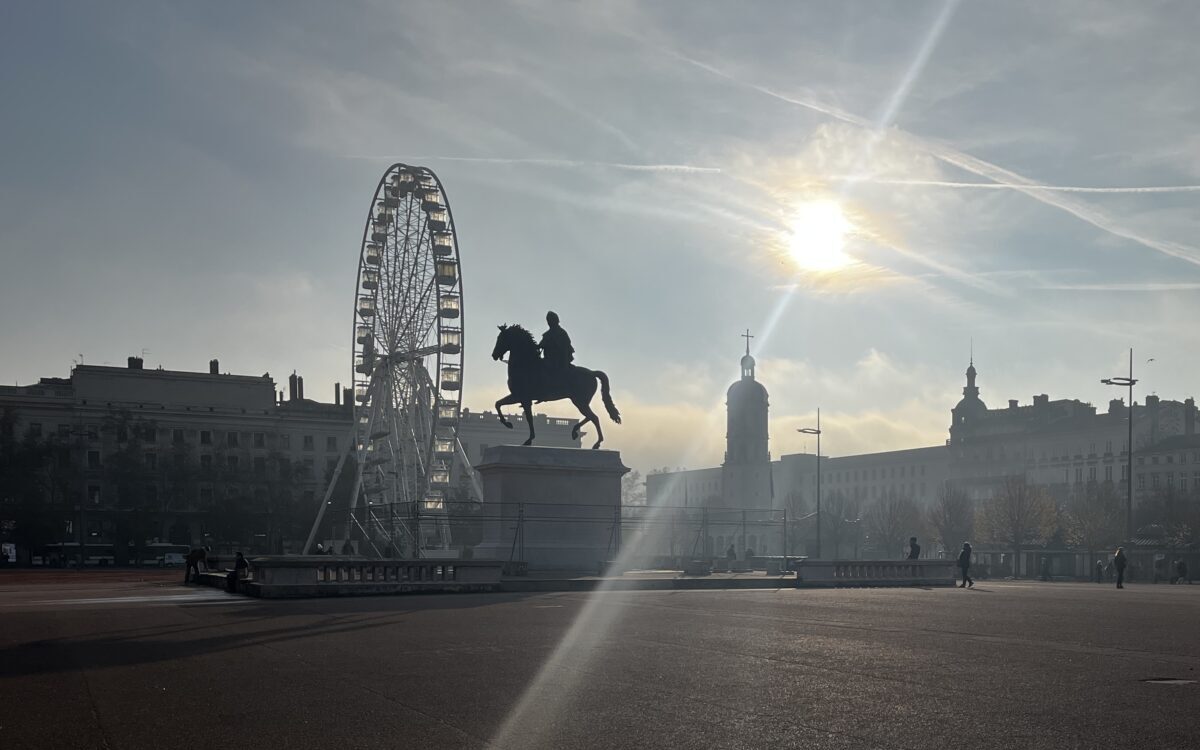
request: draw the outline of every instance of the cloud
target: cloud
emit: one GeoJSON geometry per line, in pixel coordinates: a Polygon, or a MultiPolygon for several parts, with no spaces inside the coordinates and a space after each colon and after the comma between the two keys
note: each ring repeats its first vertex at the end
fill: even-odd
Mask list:
{"type": "MultiPolygon", "coordinates": [[[[833,176],[831,180],[841,182],[886,185],[921,186],[967,189],[1018,190],[1021,186],[1004,183],[984,183],[935,180],[882,178],[870,176],[833,176]]],[[[1121,187],[1091,187],[1036,184],[1027,187],[1041,191],[1107,194],[1139,194],[1200,192],[1200,185],[1121,187]]]]}

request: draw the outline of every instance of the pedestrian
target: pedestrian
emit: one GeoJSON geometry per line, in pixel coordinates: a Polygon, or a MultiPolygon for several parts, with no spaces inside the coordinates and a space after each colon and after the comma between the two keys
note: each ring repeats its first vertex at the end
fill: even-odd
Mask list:
{"type": "Polygon", "coordinates": [[[909,551],[907,559],[912,560],[920,559],[921,546],[917,542],[917,538],[915,537],[910,537],[909,544],[909,551]]]}
{"type": "Polygon", "coordinates": [[[320,555],[325,555],[325,549],[322,543],[318,542],[315,549],[315,554],[320,555]]]}
{"type": "Polygon", "coordinates": [[[236,553],[235,566],[235,571],[237,574],[238,578],[244,578],[248,572],[248,562],[241,551],[236,553]]]}
{"type": "Polygon", "coordinates": [[[734,545],[731,543],[726,552],[726,559],[731,562],[736,560],[737,558],[736,550],[734,545]]]}
{"type": "Polygon", "coordinates": [[[1042,556],[1040,563],[1040,579],[1043,581],[1051,581],[1051,572],[1050,561],[1047,556],[1042,556]]]}
{"type": "Polygon", "coordinates": [[[1126,571],[1127,559],[1123,547],[1118,547],[1113,557],[1113,566],[1116,572],[1116,588],[1120,589],[1123,588],[1125,569],[1126,571]]]}
{"type": "Polygon", "coordinates": [[[1098,583],[1102,583],[1105,578],[1105,567],[1103,561],[1099,560],[1096,562],[1095,577],[1095,581],[1098,583]]]}
{"type": "Polygon", "coordinates": [[[958,557],[958,565],[960,569],[962,582],[959,587],[973,587],[974,582],[969,574],[969,570],[971,562],[972,548],[968,542],[964,542],[960,553],[958,557]]]}
{"type": "Polygon", "coordinates": [[[184,583],[189,583],[189,576],[193,582],[198,582],[199,574],[199,563],[206,558],[207,553],[205,548],[196,548],[190,550],[184,561],[186,565],[184,583]]]}
{"type": "Polygon", "coordinates": [[[1187,567],[1185,562],[1181,557],[1174,562],[1175,572],[1175,577],[1173,582],[1181,584],[1187,582],[1187,567]]]}

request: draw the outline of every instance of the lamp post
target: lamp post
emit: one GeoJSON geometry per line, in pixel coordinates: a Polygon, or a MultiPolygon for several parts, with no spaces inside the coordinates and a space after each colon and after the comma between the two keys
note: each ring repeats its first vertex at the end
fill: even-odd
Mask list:
{"type": "Polygon", "coordinates": [[[820,438],[821,434],[820,423],[820,410],[818,407],[817,414],[816,428],[798,428],[797,432],[804,434],[811,434],[816,436],[817,442],[816,467],[816,556],[819,560],[821,556],[821,478],[820,465],[821,457],[820,438]]]}
{"type": "Polygon", "coordinates": [[[1132,540],[1134,532],[1133,525],[1133,418],[1134,414],[1133,393],[1133,386],[1138,382],[1133,376],[1133,351],[1131,347],[1129,354],[1129,377],[1118,377],[1101,379],[1103,384],[1128,388],[1128,411],[1127,474],[1126,480],[1127,488],[1127,503],[1126,534],[1127,540],[1132,540]]]}

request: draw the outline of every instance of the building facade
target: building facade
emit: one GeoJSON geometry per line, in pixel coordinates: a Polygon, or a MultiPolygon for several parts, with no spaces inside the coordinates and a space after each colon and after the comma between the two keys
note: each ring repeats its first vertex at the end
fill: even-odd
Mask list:
{"type": "MultiPolygon", "coordinates": [[[[11,544],[35,527],[37,544],[27,540],[17,554],[28,561],[35,551],[69,560],[80,556],[120,564],[142,556],[149,545],[229,544],[255,552],[299,551],[340,457],[351,448],[352,404],[348,391],[336,387],[333,404],[305,398],[303,378],[292,374],[286,398],[270,376],[225,375],[213,359],[207,373],[144,369],[140,358],[130,357],[126,368],[78,364],[67,378],[43,378],[31,386],[0,386],[0,440],[6,448],[6,473],[0,483],[0,541],[11,544]],[[20,461],[32,461],[38,451],[45,451],[30,482],[18,479],[20,461]]],[[[513,444],[525,440],[521,424],[514,431],[464,410],[459,437],[475,460],[485,444],[513,444]]],[[[569,435],[573,421],[537,415],[539,444],[579,446],[569,435]]],[[[353,472],[343,472],[334,496],[344,505],[348,500],[353,472]]]]}

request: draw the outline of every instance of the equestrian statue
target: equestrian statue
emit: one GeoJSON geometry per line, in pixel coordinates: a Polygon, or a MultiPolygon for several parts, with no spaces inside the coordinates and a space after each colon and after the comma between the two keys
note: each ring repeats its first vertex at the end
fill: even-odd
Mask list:
{"type": "Polygon", "coordinates": [[[532,403],[569,399],[584,417],[572,427],[572,438],[577,439],[584,424],[590,422],[596,427],[597,439],[592,449],[599,448],[604,439],[599,419],[590,405],[599,381],[603,403],[610,418],[617,424],[621,423],[620,413],[611,399],[608,375],[602,371],[589,369],[572,364],[574,352],[569,336],[559,323],[558,315],[552,311],[545,316],[549,327],[538,344],[531,333],[519,325],[500,325],[496,344],[492,354],[493,360],[500,360],[507,353],[509,394],[495,403],[497,414],[503,426],[512,429],[513,425],[501,411],[504,405],[521,404],[530,434],[524,445],[532,445],[535,435],[532,411],[532,403]]]}

